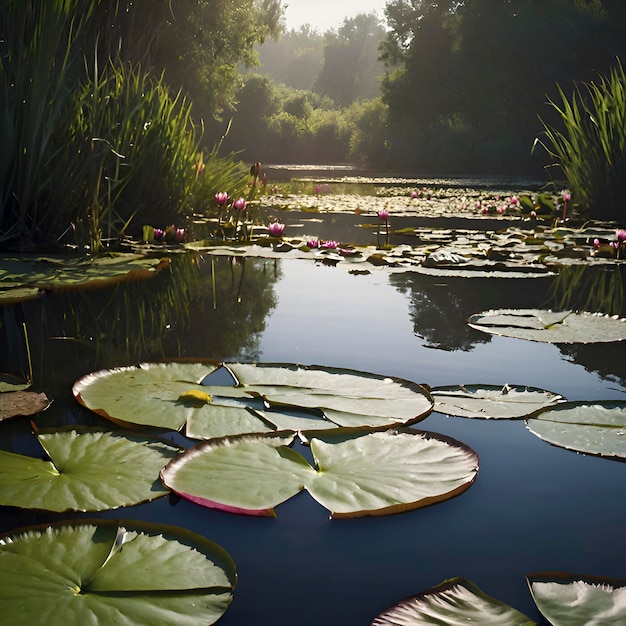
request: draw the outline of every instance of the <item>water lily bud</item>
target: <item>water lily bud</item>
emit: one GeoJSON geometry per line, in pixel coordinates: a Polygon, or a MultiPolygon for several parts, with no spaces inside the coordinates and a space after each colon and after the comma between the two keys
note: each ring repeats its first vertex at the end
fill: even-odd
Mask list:
{"type": "Polygon", "coordinates": [[[387,221],[389,217],[389,213],[387,209],[382,209],[378,211],[378,218],[382,221],[387,221]]]}
{"type": "Polygon", "coordinates": [[[276,237],[281,237],[285,228],[285,224],[279,222],[275,222],[268,225],[268,230],[270,235],[276,237]]]}
{"type": "Polygon", "coordinates": [[[238,210],[241,211],[245,210],[247,205],[246,200],[242,197],[240,198],[239,198],[233,202],[233,207],[238,210]]]}
{"type": "Polygon", "coordinates": [[[226,204],[228,199],[228,194],[225,192],[219,192],[215,194],[215,199],[218,205],[222,206],[226,204]]]}

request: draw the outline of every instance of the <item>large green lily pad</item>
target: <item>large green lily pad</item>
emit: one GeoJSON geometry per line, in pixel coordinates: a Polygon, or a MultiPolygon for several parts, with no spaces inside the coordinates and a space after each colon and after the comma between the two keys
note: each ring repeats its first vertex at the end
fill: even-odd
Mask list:
{"type": "Polygon", "coordinates": [[[384,428],[393,425],[414,423],[426,417],[432,409],[433,401],[427,391],[418,384],[396,378],[344,369],[286,364],[258,364],[202,362],[165,362],[99,371],[81,378],[73,387],[74,395],[79,402],[96,413],[126,426],[134,424],[179,430],[186,424],[186,433],[189,437],[207,439],[238,434],[266,432],[284,429],[303,431],[342,426],[364,426],[384,428]],[[225,372],[228,379],[227,385],[213,379],[225,372]]]}
{"type": "Polygon", "coordinates": [[[566,573],[543,572],[543,573],[530,574],[526,577],[534,601],[544,617],[554,626],[607,625],[616,625],[626,624],[626,580],[574,575],[566,573]]]}
{"type": "Polygon", "coordinates": [[[535,413],[527,418],[526,425],[531,432],[549,443],[572,450],[589,454],[626,459],[626,401],[570,402],[547,408],[535,413]]]}
{"type": "Polygon", "coordinates": [[[501,309],[488,311],[472,315],[467,322],[471,327],[487,333],[547,343],[595,343],[620,341],[626,339],[626,319],[613,317],[597,313],[527,309],[501,309]]]}
{"type": "Polygon", "coordinates": [[[275,516],[274,507],[305,489],[336,518],[391,514],[419,508],[448,499],[461,493],[470,487],[478,473],[478,458],[475,452],[460,442],[437,434],[407,429],[377,432],[365,429],[347,429],[311,438],[310,445],[317,467],[313,468],[302,456],[288,446],[294,437],[284,433],[261,435],[245,435],[208,441],[197,445],[169,463],[161,474],[164,484],[185,498],[204,506],[232,512],[263,516],[275,516]]]}
{"type": "Polygon", "coordinates": [[[470,581],[456,576],[428,590],[403,600],[385,610],[373,620],[371,626],[414,626],[432,624],[438,624],[444,626],[463,626],[467,624],[479,624],[483,626],[534,626],[535,622],[508,605],[486,594],[470,581]]]}
{"type": "Polygon", "coordinates": [[[231,558],[221,547],[197,534],[175,527],[136,522],[87,521],[67,522],[43,528],[20,529],[0,538],[0,599],[3,626],[48,626],[52,624],[115,624],[119,626],[146,624],[157,626],[214,624],[228,608],[236,582],[235,566],[231,558]]]}
{"type": "Polygon", "coordinates": [[[40,431],[37,437],[49,460],[0,451],[0,505],[62,512],[69,511],[98,511],[133,505],[159,498],[169,493],[159,481],[159,471],[183,448],[159,439],[138,437],[124,433],[91,429],[65,428],[60,430],[40,431]]]}
{"type": "Polygon", "coordinates": [[[566,401],[565,397],[552,392],[532,387],[507,384],[503,386],[491,385],[476,385],[437,386],[430,391],[435,401],[434,410],[450,415],[472,418],[497,419],[510,419],[521,418],[542,408],[566,401]]]}

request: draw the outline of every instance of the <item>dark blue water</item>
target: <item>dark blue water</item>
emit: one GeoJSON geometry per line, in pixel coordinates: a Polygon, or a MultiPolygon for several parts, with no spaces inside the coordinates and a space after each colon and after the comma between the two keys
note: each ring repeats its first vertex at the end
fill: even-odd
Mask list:
{"type": "MultiPolygon", "coordinates": [[[[480,456],[480,472],[474,485],[459,497],[421,510],[380,518],[330,520],[326,511],[305,492],[277,508],[277,519],[251,518],[208,510],[185,501],[160,501],[102,515],[106,517],[151,520],[183,526],[218,542],[232,555],[240,578],[231,607],[219,623],[224,626],[366,626],[388,605],[455,576],[466,576],[485,591],[540,622],[524,578],[527,573],[548,570],[626,578],[626,464],[579,454],[547,444],[530,433],[520,421],[468,420],[434,413],[416,427],[449,435],[471,446],[480,456]]],[[[350,368],[395,376],[434,386],[462,383],[521,384],[545,388],[573,400],[626,399],[623,344],[567,348],[481,334],[464,323],[469,314],[496,307],[539,306],[546,303],[546,286],[540,281],[511,279],[505,281],[442,279],[376,271],[368,275],[352,275],[342,268],[295,261],[261,262],[274,300],[252,346],[216,349],[202,330],[213,308],[207,304],[193,314],[193,328],[182,337],[184,355],[237,359],[252,354],[263,362],[293,362],[350,368]]],[[[259,286],[233,276],[232,289],[245,307],[248,289],[259,286]]],[[[3,516],[3,528],[16,522],[3,516]]],[[[227,312],[239,324],[235,308],[227,312]]],[[[202,260],[205,273],[211,261],[202,260]]],[[[218,313],[225,302],[217,300],[218,313]]]]}

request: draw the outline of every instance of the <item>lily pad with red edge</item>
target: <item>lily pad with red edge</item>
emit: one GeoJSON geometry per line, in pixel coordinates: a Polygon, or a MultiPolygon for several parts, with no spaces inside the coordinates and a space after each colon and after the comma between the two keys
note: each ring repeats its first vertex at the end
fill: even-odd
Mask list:
{"type": "Polygon", "coordinates": [[[43,392],[23,391],[9,391],[0,393],[0,421],[15,417],[33,415],[46,410],[52,402],[43,392]]]}
{"type": "Polygon", "coordinates": [[[385,610],[372,621],[371,626],[414,626],[432,624],[455,626],[471,623],[483,626],[535,626],[535,622],[515,609],[485,593],[481,589],[465,578],[456,577],[445,581],[430,589],[402,600],[385,610]]]}
{"type": "Polygon", "coordinates": [[[617,625],[626,624],[626,579],[615,579],[558,572],[540,572],[526,575],[526,577],[533,600],[544,617],[555,626],[576,626],[584,624],[609,625],[617,625]]]}
{"type": "Polygon", "coordinates": [[[56,430],[39,430],[37,437],[43,452],[38,458],[0,450],[0,505],[59,512],[74,511],[99,511],[134,505],[160,498],[170,493],[159,481],[159,472],[170,460],[182,451],[182,447],[162,439],[136,436],[127,433],[72,427],[56,430]]]}
{"type": "Polygon", "coordinates": [[[612,400],[608,401],[569,402],[546,408],[530,415],[526,420],[527,429],[540,438],[554,445],[578,452],[612,458],[626,459],[626,401],[612,400]]]}
{"type": "Polygon", "coordinates": [[[197,534],[178,527],[134,521],[81,520],[40,527],[18,529],[0,538],[0,600],[3,626],[47,626],[51,624],[118,624],[123,625],[148,624],[156,626],[212,624],[219,620],[231,604],[237,576],[232,558],[222,547],[197,534]]]}
{"type": "Polygon", "coordinates": [[[236,363],[167,361],[95,372],[78,380],[73,387],[74,396],[81,404],[100,415],[126,427],[147,426],[180,430],[186,425],[186,435],[195,438],[211,438],[241,434],[266,432],[286,428],[301,431],[343,426],[386,428],[390,426],[413,424],[425,418],[432,411],[433,399],[423,386],[398,378],[347,369],[279,363],[236,363]],[[228,384],[217,384],[213,378],[221,371],[228,372],[228,384]],[[207,402],[190,401],[196,395],[211,399],[207,402]]]}
{"type": "Polygon", "coordinates": [[[468,320],[469,326],[486,333],[534,341],[559,344],[616,342],[626,339],[626,319],[614,317],[598,313],[531,309],[500,309],[487,311],[470,316],[468,320]]]}
{"type": "Polygon", "coordinates": [[[430,390],[435,402],[434,410],[445,414],[470,418],[497,419],[511,419],[522,418],[542,408],[565,402],[566,398],[556,393],[533,387],[506,384],[502,385],[461,384],[458,385],[435,387],[430,390]]]}
{"type": "Polygon", "coordinates": [[[309,441],[317,468],[312,467],[305,458],[289,447],[293,437],[285,433],[228,437],[198,444],[170,462],[161,473],[162,483],[181,496],[203,506],[252,515],[274,516],[276,506],[304,490],[331,512],[332,518],[386,515],[416,509],[446,500],[462,493],[474,483],[478,470],[478,455],[467,446],[453,439],[433,433],[408,429],[377,431],[363,429],[338,429],[319,433],[309,441]]]}

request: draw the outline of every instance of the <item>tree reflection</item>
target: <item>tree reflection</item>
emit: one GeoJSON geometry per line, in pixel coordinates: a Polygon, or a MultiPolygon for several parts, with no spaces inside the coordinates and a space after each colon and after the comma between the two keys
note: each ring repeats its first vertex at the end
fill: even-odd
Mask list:
{"type": "Polygon", "coordinates": [[[469,352],[476,344],[490,342],[491,336],[471,328],[466,322],[470,315],[489,309],[502,308],[541,308],[545,306],[551,281],[545,278],[533,279],[512,278],[508,279],[448,277],[435,277],[412,273],[393,274],[390,278],[390,283],[402,293],[410,296],[410,312],[415,334],[424,339],[426,347],[450,351],[460,350],[469,352]]]}
{"type": "Polygon", "coordinates": [[[0,308],[0,319],[3,330],[0,353],[0,370],[28,377],[32,362],[34,383],[70,384],[79,376],[95,369],[133,364],[141,361],[177,357],[254,359],[258,353],[258,338],[265,326],[266,317],[275,305],[273,285],[280,273],[273,261],[258,259],[239,259],[204,257],[193,254],[176,254],[170,268],[147,280],[120,283],[113,287],[47,294],[40,299],[0,308]]]}

